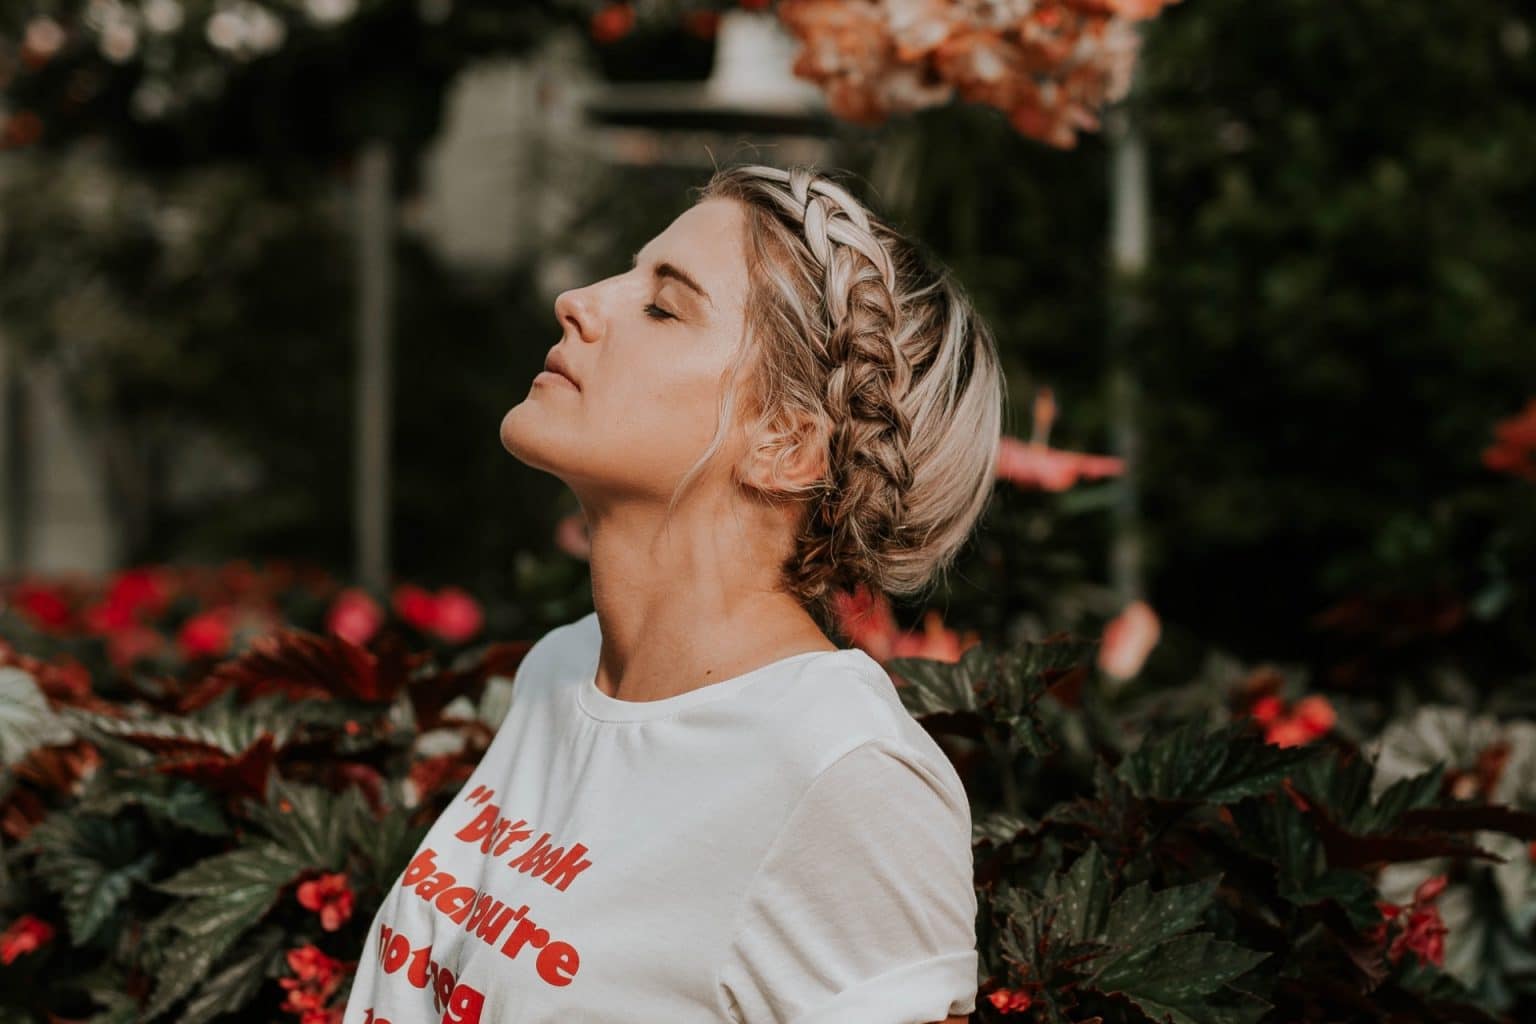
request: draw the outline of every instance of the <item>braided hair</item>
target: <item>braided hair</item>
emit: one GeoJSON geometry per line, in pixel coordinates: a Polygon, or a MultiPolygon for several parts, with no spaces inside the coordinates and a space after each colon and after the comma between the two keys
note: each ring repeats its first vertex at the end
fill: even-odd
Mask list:
{"type": "MultiPolygon", "coordinates": [[[[813,168],[746,165],[717,169],[698,199],[734,199],[745,206],[748,293],[744,311],[749,344],[741,345],[730,378],[747,382],[741,393],[757,418],[752,437],[781,438],[784,432],[755,429],[792,422],[815,424],[792,443],[814,445],[825,461],[818,481],[765,496],[772,500],[796,500],[805,506],[792,552],[781,567],[782,583],[829,633],[835,629],[835,596],[860,585],[903,597],[921,595],[948,568],[990,502],[1003,415],[1004,383],[993,337],[950,274],[868,210],[845,187],[813,168]]],[[[721,430],[707,453],[679,485],[680,494],[718,448],[734,415],[737,387],[725,388],[721,430]]]]}

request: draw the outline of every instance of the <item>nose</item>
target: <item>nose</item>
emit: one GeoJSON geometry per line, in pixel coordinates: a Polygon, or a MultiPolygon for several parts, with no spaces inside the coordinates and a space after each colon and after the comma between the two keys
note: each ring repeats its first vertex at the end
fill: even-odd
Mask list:
{"type": "Polygon", "coordinates": [[[568,326],[575,328],[575,332],[579,339],[585,341],[596,341],[600,335],[601,323],[590,290],[586,288],[565,290],[555,300],[555,313],[563,332],[568,326]]]}

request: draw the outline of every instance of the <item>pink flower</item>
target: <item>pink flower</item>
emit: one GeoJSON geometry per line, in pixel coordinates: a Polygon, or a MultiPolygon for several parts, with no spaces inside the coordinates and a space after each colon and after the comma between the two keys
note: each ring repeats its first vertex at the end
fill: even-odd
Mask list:
{"type": "Polygon", "coordinates": [[[381,606],[367,591],[360,588],[353,587],[342,590],[331,604],[326,617],[326,627],[329,632],[359,646],[365,646],[383,624],[385,613],[381,606]]]}
{"type": "Polygon", "coordinates": [[[1157,643],[1160,636],[1160,622],[1156,614],[1145,601],[1135,600],[1106,625],[1098,654],[1098,667],[1106,674],[1119,679],[1130,679],[1140,671],[1147,656],[1157,643]]]}
{"type": "Polygon", "coordinates": [[[861,584],[856,590],[840,592],[834,599],[834,608],[840,629],[854,646],[863,650],[877,661],[884,662],[893,658],[910,657],[949,662],[958,661],[964,651],[980,641],[974,630],[961,635],[944,624],[939,613],[931,609],[925,612],[921,631],[903,630],[898,626],[887,596],[861,584]]]}
{"type": "Polygon", "coordinates": [[[436,597],[436,619],[434,630],[441,638],[451,643],[464,642],[477,634],[483,626],[483,615],[480,606],[470,594],[461,588],[449,586],[439,590],[436,597]]]}
{"type": "Polygon", "coordinates": [[[1097,455],[1054,449],[1006,435],[1001,439],[995,471],[997,477],[1022,488],[1058,492],[1067,490],[1083,479],[1093,479],[1118,475],[1124,471],[1124,460],[1118,457],[1097,455]]]}
{"type": "Polygon", "coordinates": [[[581,560],[589,560],[591,550],[589,536],[584,515],[578,512],[563,517],[557,524],[554,537],[557,548],[563,552],[581,560]]]}
{"type": "Polygon", "coordinates": [[[52,939],[56,931],[52,925],[28,913],[15,920],[0,936],[0,964],[9,965],[22,955],[33,952],[52,939]]]}

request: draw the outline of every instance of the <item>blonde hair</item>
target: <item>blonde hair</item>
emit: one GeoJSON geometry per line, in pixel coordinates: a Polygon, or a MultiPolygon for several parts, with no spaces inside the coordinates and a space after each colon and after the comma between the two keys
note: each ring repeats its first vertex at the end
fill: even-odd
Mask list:
{"type": "MultiPolygon", "coordinates": [[[[905,597],[923,595],[948,569],[991,500],[1006,392],[993,335],[947,270],[922,256],[915,245],[877,218],[843,187],[811,167],[778,168],[753,164],[717,169],[696,200],[732,199],[744,204],[748,293],[745,308],[746,335],[722,390],[720,427],[706,452],[681,480],[668,511],[720,448],[734,422],[740,379],[748,385],[739,394],[756,418],[747,435],[763,444],[764,431],[797,422],[815,424],[813,435],[797,440],[815,445],[825,458],[825,473],[814,483],[764,495],[771,501],[798,501],[806,506],[791,555],[781,567],[781,583],[829,633],[834,629],[836,593],[864,583],[877,591],[905,597]]],[[[797,438],[790,437],[775,458],[782,459],[797,438]]]]}

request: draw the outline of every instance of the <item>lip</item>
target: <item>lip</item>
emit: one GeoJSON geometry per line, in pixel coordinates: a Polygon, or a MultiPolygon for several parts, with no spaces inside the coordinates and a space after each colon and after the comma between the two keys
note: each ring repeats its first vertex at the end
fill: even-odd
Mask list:
{"type": "Polygon", "coordinates": [[[579,390],[580,386],[560,352],[552,349],[545,361],[544,366],[545,371],[563,378],[579,390]]]}

